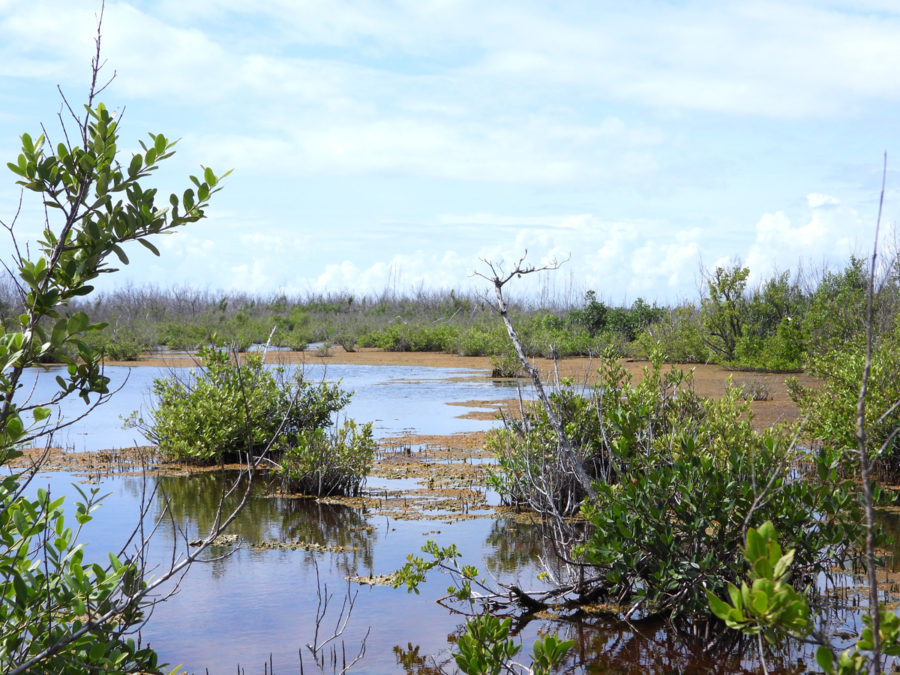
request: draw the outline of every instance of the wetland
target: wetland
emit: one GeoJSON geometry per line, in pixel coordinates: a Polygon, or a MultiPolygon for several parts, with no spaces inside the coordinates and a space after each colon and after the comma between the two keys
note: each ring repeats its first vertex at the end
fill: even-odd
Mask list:
{"type": "MultiPolygon", "coordinates": [[[[486,487],[486,474],[496,460],[484,448],[484,432],[498,424],[497,411],[515,411],[520,396],[530,397],[528,386],[515,381],[491,379],[488,359],[368,350],[346,354],[337,350],[329,359],[302,353],[274,352],[269,356],[287,368],[303,367],[308,378],[338,382],[354,395],[346,415],[373,423],[380,444],[375,463],[360,497],[314,499],[281,491],[274,480],[257,480],[250,501],[221,542],[210,549],[210,561],[195,565],[170,598],[156,607],[141,636],[167,662],[191,672],[264,672],[297,672],[302,647],[314,637],[320,593],[333,596],[320,630],[330,632],[345,596],[356,599],[342,640],[350,659],[364,643],[366,653],[353,672],[438,672],[440,666],[453,671],[450,652],[465,620],[437,602],[447,593],[441,578],[422,585],[420,595],[389,587],[390,575],[428,540],[455,544],[464,558],[496,579],[532,585],[540,569],[537,559],[546,553],[539,526],[530,515],[501,506],[498,496],[486,487]]],[[[111,399],[53,439],[54,446],[34,484],[74,499],[75,485],[95,487],[106,496],[92,526],[88,550],[101,553],[118,547],[132,530],[144,500],[151,500],[145,521],[158,522],[150,557],[160,567],[209,529],[228,473],[169,462],[155,455],[135,429],[123,428],[123,416],[148,405],[151,380],[193,365],[189,355],[168,355],[106,366],[112,387],[122,387],[111,399]]],[[[659,622],[624,622],[583,611],[576,620],[547,616],[517,623],[514,635],[528,644],[542,631],[557,631],[577,642],[565,666],[568,672],[754,672],[759,664],[739,649],[708,656],[659,622]]],[[[764,382],[770,397],[753,403],[757,425],[792,420],[798,413],[786,394],[783,375],[732,373],[714,365],[694,367],[695,388],[706,396],[722,395],[729,380],[764,382]]],[[[563,376],[588,384],[596,366],[588,359],[565,359],[557,366],[563,376]]],[[[794,649],[774,660],[790,672],[803,672],[813,653],[794,649]]],[[[34,372],[34,396],[54,386],[52,369],[34,372]]],[[[64,419],[81,414],[85,403],[68,399],[57,413],[64,419]]],[[[638,376],[645,364],[629,362],[623,365],[638,376]]],[[[855,615],[843,614],[832,621],[854,623],[855,615]]],[[[538,363],[549,374],[551,361],[538,363]]]]}

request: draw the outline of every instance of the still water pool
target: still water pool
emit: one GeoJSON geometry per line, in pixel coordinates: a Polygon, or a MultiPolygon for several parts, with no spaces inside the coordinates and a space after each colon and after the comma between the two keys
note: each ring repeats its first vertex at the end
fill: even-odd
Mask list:
{"type": "MultiPolygon", "coordinates": [[[[249,673],[262,671],[271,658],[276,673],[299,671],[298,650],[313,639],[319,589],[334,596],[319,632],[331,633],[347,589],[346,576],[388,573],[403,565],[408,553],[417,552],[427,539],[456,544],[466,559],[508,574],[525,573],[532,559],[506,541],[504,520],[481,518],[448,524],[439,520],[408,520],[377,516],[365,510],[317,503],[313,500],[266,497],[267,487],[261,484],[247,507],[229,531],[247,542],[301,540],[343,549],[339,553],[241,548],[228,557],[194,566],[170,599],[157,607],[141,636],[171,665],[181,664],[188,672],[234,672],[239,663],[249,673]]],[[[472,400],[502,400],[516,395],[515,385],[493,383],[484,371],[415,367],[320,365],[305,367],[307,379],[337,382],[355,394],[346,414],[360,421],[373,421],[380,439],[407,432],[442,435],[487,429],[493,422],[459,418],[468,409],[448,403],[472,400]]],[[[162,517],[167,499],[170,508],[153,539],[151,560],[161,567],[185,548],[185,539],[197,538],[212,523],[223,481],[212,473],[158,478],[145,484],[139,476],[104,477],[96,487],[107,496],[88,530],[87,550],[102,558],[107,550],[118,550],[135,525],[146,488],[157,487],[147,522],[162,517]]],[[[422,587],[420,596],[383,586],[352,585],[349,592],[358,596],[343,639],[350,659],[365,638],[366,655],[353,672],[403,672],[400,661],[416,662],[411,654],[446,656],[448,637],[463,620],[433,602],[445,593],[446,580],[438,578],[422,587]]],[[[134,368],[109,367],[110,389],[121,388],[110,401],[53,438],[53,444],[81,451],[126,447],[146,442],[135,429],[123,429],[122,419],[134,410],[148,410],[153,379],[171,374],[171,369],[146,366],[134,368]]],[[[49,487],[54,494],[77,495],[71,484],[84,479],[63,472],[41,474],[34,485],[49,487]]],[[[25,385],[39,401],[55,391],[54,368],[35,372],[25,385]]],[[[80,400],[66,400],[57,412],[66,419],[80,415],[86,407],[80,400]]],[[[402,482],[378,479],[378,489],[402,489],[402,482]]]]}
{"type": "MultiPolygon", "coordinates": [[[[440,518],[416,520],[387,516],[374,510],[269,496],[271,489],[259,482],[247,507],[229,530],[247,543],[305,541],[332,551],[240,549],[228,556],[195,565],[167,601],[157,606],[141,635],[171,665],[196,673],[264,673],[299,673],[299,651],[314,638],[320,592],[332,596],[319,635],[333,632],[348,588],[347,577],[391,573],[430,538],[445,546],[455,542],[465,562],[478,565],[484,573],[534,589],[537,557],[543,549],[540,531],[505,518],[482,517],[455,522],[440,518]]],[[[443,435],[486,429],[495,422],[459,418],[468,408],[449,403],[508,399],[516,396],[516,386],[489,380],[487,371],[392,366],[308,365],[307,379],[337,381],[355,393],[347,414],[362,422],[373,421],[380,439],[406,433],[443,435]]],[[[348,592],[357,598],[345,631],[337,643],[338,671],[343,655],[351,661],[364,641],[366,654],[353,673],[434,673],[436,662],[453,671],[449,650],[464,619],[435,603],[446,591],[447,579],[434,574],[418,596],[384,586],[351,585],[348,592]]],[[[108,496],[87,530],[88,558],[104,559],[106,551],[118,551],[136,524],[148,489],[154,489],[145,523],[160,522],[150,550],[150,565],[163,569],[187,548],[187,541],[205,533],[214,517],[224,478],[210,473],[146,479],[136,476],[95,477],[93,486],[108,496]]],[[[709,658],[658,623],[637,625],[595,619],[565,624],[534,620],[515,629],[527,648],[539,630],[557,631],[577,641],[565,672],[611,673],[669,672],[673,673],[758,672],[754,653],[738,647],[709,658]]],[[[122,387],[107,403],[54,438],[54,444],[80,451],[127,447],[146,442],[135,429],[122,429],[122,418],[135,410],[148,409],[153,378],[171,374],[170,368],[107,368],[112,388],[122,387]]],[[[74,484],[85,478],[61,472],[41,474],[33,485],[75,498],[74,484]]],[[[812,650],[785,650],[775,661],[783,672],[808,672],[812,650]]],[[[55,371],[35,372],[26,386],[38,401],[53,393],[55,371]]],[[[372,481],[372,491],[407,491],[415,486],[411,478],[381,478],[372,481]]],[[[57,411],[65,419],[84,413],[84,403],[70,399],[57,411]]],[[[858,629],[858,616],[834,618],[853,635],[858,629]]],[[[317,672],[304,652],[306,672],[317,672]]]]}

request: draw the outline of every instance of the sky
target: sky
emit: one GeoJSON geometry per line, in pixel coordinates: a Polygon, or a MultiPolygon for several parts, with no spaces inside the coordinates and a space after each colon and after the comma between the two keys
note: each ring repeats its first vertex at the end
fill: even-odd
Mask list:
{"type": "MultiPolygon", "coordinates": [[[[566,260],[557,272],[520,283],[513,292],[577,301],[588,288],[615,305],[642,298],[666,304],[700,297],[703,270],[739,262],[751,268],[751,284],[782,270],[841,269],[851,254],[868,256],[874,238],[884,152],[888,157],[883,246],[893,246],[900,192],[900,3],[895,0],[700,1],[358,0],[160,0],[151,2],[107,0],[102,25],[103,74],[115,77],[100,98],[120,115],[120,147],[125,161],[150,130],[178,139],[177,153],[153,179],[161,192],[182,191],[201,166],[232,171],[203,221],[158,239],[159,259],[137,245],[129,249],[131,264],[98,285],[102,292],[128,285],[249,292],[257,295],[485,290],[483,258],[511,265],[525,253],[534,265],[566,260]]],[[[43,123],[53,143],[60,141],[58,86],[73,104],[86,97],[100,3],[81,0],[0,0],[0,167],[17,157],[21,133],[38,134],[43,123]]],[[[1,169],[0,220],[10,223],[20,198],[13,174],[1,169]]],[[[38,234],[44,214],[27,200],[14,230],[23,242],[38,234]]],[[[0,236],[0,256],[8,260],[12,249],[8,237],[0,236]]]]}

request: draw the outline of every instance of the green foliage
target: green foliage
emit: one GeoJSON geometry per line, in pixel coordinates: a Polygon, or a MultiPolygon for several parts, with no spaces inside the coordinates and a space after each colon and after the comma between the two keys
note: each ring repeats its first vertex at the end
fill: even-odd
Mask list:
{"type": "MultiPolygon", "coordinates": [[[[857,403],[865,360],[864,344],[850,341],[839,349],[810,359],[809,371],[824,380],[821,387],[803,388],[794,379],[788,382],[789,394],[797,405],[805,422],[803,430],[806,436],[821,442],[830,449],[842,452],[849,469],[857,462],[855,453],[843,453],[848,449],[856,449],[857,403]]],[[[900,319],[892,330],[881,338],[874,349],[867,395],[865,422],[868,448],[877,465],[891,477],[900,474],[900,440],[891,434],[900,424],[900,408],[891,408],[900,398],[900,380],[896,377],[900,369],[900,319]]]]}
{"type": "Polygon", "coordinates": [[[711,354],[703,338],[703,328],[699,310],[694,304],[686,303],[665,311],[662,318],[646,327],[637,337],[636,354],[648,359],[652,352],[659,349],[665,354],[668,361],[678,363],[704,363],[709,361],[711,354]]]}
{"type": "MultiPolygon", "coordinates": [[[[629,375],[610,351],[600,362],[599,383],[588,391],[588,395],[580,395],[568,384],[550,394],[550,401],[577,455],[591,477],[615,481],[615,475],[626,472],[646,440],[655,438],[660,445],[666,442],[665,432],[677,424],[688,424],[699,415],[699,401],[693,394],[689,377],[677,369],[663,373],[660,356],[657,352],[641,383],[631,387],[629,375]]],[[[489,480],[508,504],[529,504],[536,476],[546,476],[550,465],[555,457],[558,439],[545,410],[537,404],[526,405],[524,419],[507,421],[506,428],[489,432],[485,446],[498,457],[498,468],[489,480]]],[[[577,510],[584,492],[568,472],[554,477],[553,495],[558,508],[577,510]]],[[[729,438],[725,431],[717,428],[723,443],[729,438]]]]}
{"type": "Polygon", "coordinates": [[[770,644],[775,644],[786,632],[796,636],[804,636],[810,629],[808,600],[788,583],[789,571],[796,552],[792,549],[783,555],[774,526],[767,520],[758,529],[748,528],[744,550],[744,557],[749,569],[750,586],[743,580],[739,589],[729,581],[728,588],[731,606],[707,590],[710,610],[729,627],[749,635],[762,634],[770,644]]]}
{"type": "Polygon", "coordinates": [[[568,652],[575,643],[571,640],[559,640],[558,635],[554,634],[550,634],[537,639],[533,646],[533,654],[531,670],[534,675],[541,675],[550,673],[555,668],[560,665],[568,652]]]}
{"type": "Polygon", "coordinates": [[[203,348],[197,353],[202,365],[187,382],[174,377],[155,379],[153,387],[156,405],[149,423],[135,417],[133,422],[145,430],[162,451],[177,459],[202,463],[237,460],[244,456],[256,457],[271,444],[274,456],[288,448],[296,434],[330,426],[333,414],[347,405],[351,396],[335,385],[324,383],[314,385],[305,381],[300,370],[293,377],[279,382],[278,378],[283,372],[264,368],[261,353],[247,354],[242,360],[220,348],[203,348]]]}
{"type": "MultiPolygon", "coordinates": [[[[488,613],[483,613],[467,621],[464,634],[460,636],[454,658],[461,671],[468,674],[494,674],[502,672],[516,672],[510,660],[520,652],[521,646],[510,639],[510,620],[498,618],[488,613]]],[[[455,545],[441,547],[430,539],[421,549],[428,557],[409,555],[406,564],[393,574],[393,588],[406,585],[408,592],[419,594],[418,586],[425,582],[428,572],[436,568],[450,575],[455,580],[447,592],[458,600],[468,601],[474,608],[476,598],[471,586],[478,585],[483,586],[484,581],[479,579],[479,570],[469,565],[459,565],[460,555],[455,545]]],[[[537,638],[533,646],[530,672],[536,675],[548,674],[562,662],[574,642],[559,640],[558,635],[552,634],[537,638]]]]}
{"type": "MultiPolygon", "coordinates": [[[[71,302],[94,291],[90,283],[101,274],[114,271],[108,260],[114,255],[122,265],[129,263],[123,245],[134,240],[158,255],[150,236],[202,219],[210,197],[218,190],[220,178],[208,167],[181,196],[172,193],[165,208],[156,203],[157,190],[141,185],[173,151],[174,142],[154,133],[125,166],[118,159],[118,122],[103,104],[87,108],[76,133],[63,135],[81,140],[80,147],[66,141],[50,149],[45,136],[22,135],[18,160],[7,165],[25,191],[36,193],[49,213],[31,259],[18,253],[29,248],[15,245],[14,265],[25,295],[19,314],[4,323],[0,340],[0,463],[22,454],[16,448],[54,430],[41,425],[51,414],[47,408],[31,403],[20,407],[15,400],[23,370],[53,355],[65,364],[54,400],[75,394],[86,400],[108,394],[108,379],[102,374],[101,353],[86,338],[104,327],[91,322],[86,312],[72,311],[71,302]]],[[[94,491],[75,504],[76,528],[67,526],[62,501],[41,490],[32,498],[25,491],[32,473],[7,475],[0,483],[0,570],[4,601],[0,606],[0,668],[5,672],[159,672],[155,652],[137,646],[130,636],[142,622],[141,600],[145,588],[138,565],[111,555],[105,563],[87,563],[79,538],[99,500],[94,491]]]]}
{"type": "MultiPolygon", "coordinates": [[[[705,588],[716,594],[742,571],[741,547],[746,527],[769,520],[788,534],[803,577],[826,571],[856,555],[855,545],[861,540],[860,510],[853,485],[839,476],[840,454],[825,451],[813,458],[816,475],[799,481],[795,475],[804,458],[781,429],[756,432],[750,424],[750,411],[740,389],[733,387],[720,399],[702,399],[693,394],[689,376],[677,370],[663,371],[658,353],[636,386],[613,358],[602,362],[600,382],[586,397],[564,388],[551,397],[568,437],[589,474],[595,477],[596,501],[583,501],[580,511],[589,524],[587,541],[571,555],[586,564],[599,581],[580,591],[584,597],[606,597],[623,606],[639,606],[644,613],[665,613],[687,630],[697,627],[697,617],[709,616],[705,588]]],[[[583,494],[568,499],[566,490],[577,490],[561,469],[548,477],[557,443],[543,410],[531,408],[525,418],[489,435],[488,446],[498,454],[498,467],[492,481],[507,502],[535,505],[535,492],[552,493],[560,510],[564,503],[581,503],[583,494]]]]}
{"type": "Polygon", "coordinates": [[[664,315],[665,310],[654,305],[650,306],[641,298],[637,298],[630,308],[620,307],[609,307],[597,300],[595,291],[591,290],[585,294],[583,309],[569,312],[568,319],[571,324],[582,326],[592,338],[605,333],[617,336],[627,343],[635,340],[640,332],[648,326],[661,320],[664,315]]]}
{"type": "Polygon", "coordinates": [[[746,302],[744,295],[749,268],[735,265],[729,268],[716,267],[711,278],[707,280],[708,294],[702,301],[702,318],[705,329],[707,346],[726,361],[734,361],[737,343],[744,335],[746,316],[746,302]]]}
{"type": "Polygon", "coordinates": [[[67,527],[62,498],[52,499],[47,490],[39,489],[35,500],[13,497],[18,486],[13,478],[7,478],[0,487],[3,503],[8,506],[0,516],[0,568],[4,581],[3,605],[0,614],[3,629],[0,635],[0,662],[6,670],[42,652],[49,652],[39,667],[44,672],[131,672],[135,670],[158,672],[157,657],[151,649],[138,647],[133,639],[121,637],[124,630],[142,620],[142,613],[137,605],[129,606],[125,612],[109,615],[115,601],[143,587],[137,566],[110,554],[108,566],[86,562],[79,539],[83,528],[92,518],[91,513],[100,502],[95,488],[88,496],[76,486],[83,500],[75,503],[76,528],[67,527]],[[28,552],[42,550],[43,560],[33,558],[28,552]],[[64,647],[54,654],[56,643],[66,643],[64,647]]]}
{"type": "Polygon", "coordinates": [[[848,343],[860,340],[864,332],[864,319],[866,312],[866,294],[869,284],[869,278],[864,259],[852,256],[847,266],[840,272],[825,272],[820,283],[810,298],[808,311],[804,325],[805,336],[811,356],[818,357],[826,355],[832,350],[842,348],[848,343]]]}
{"type": "Polygon", "coordinates": [[[180,460],[206,464],[260,457],[264,452],[278,464],[277,471],[290,489],[319,496],[357,494],[370,469],[376,447],[370,424],[359,426],[352,419],[335,428],[333,417],[349,403],[351,396],[336,384],[307,382],[299,370],[290,378],[281,370],[264,367],[262,353],[251,353],[240,358],[220,348],[203,348],[198,353],[202,366],[187,382],[174,377],[156,379],[152,387],[157,401],[152,421],[148,423],[133,414],[130,423],[140,427],[167,454],[180,460]]]}
{"type": "MultiPolygon", "coordinates": [[[[804,367],[807,353],[817,357],[860,337],[868,282],[864,261],[854,258],[841,273],[825,272],[818,286],[806,290],[785,271],[748,288],[749,271],[737,265],[711,272],[704,298],[665,309],[638,299],[629,307],[612,307],[600,301],[592,290],[586,294],[579,308],[512,306],[511,313],[527,356],[597,355],[613,347],[619,356],[648,358],[658,343],[673,363],[717,363],[742,368],[793,372],[804,367]]],[[[123,356],[159,345],[190,350],[223,338],[241,350],[267,342],[273,327],[272,345],[300,350],[311,342],[331,342],[351,351],[361,346],[395,351],[433,351],[504,358],[509,341],[503,327],[495,322],[491,307],[474,297],[460,297],[453,291],[404,297],[356,298],[342,294],[305,297],[253,297],[238,293],[226,296],[193,289],[170,291],[125,289],[89,303],[72,301],[109,326],[99,330],[89,344],[123,356]]],[[[876,327],[881,330],[892,325],[900,300],[900,267],[895,259],[879,284],[875,296],[876,327]]],[[[13,302],[0,301],[1,316],[8,321],[18,315],[13,302]]]]}
{"type": "Polygon", "coordinates": [[[468,675],[498,675],[504,669],[504,665],[514,657],[521,649],[509,636],[511,620],[509,618],[501,620],[489,614],[483,614],[467,621],[466,631],[459,639],[457,644],[458,652],[453,656],[460,670],[468,675]]]}
{"type": "MultiPolygon", "coordinates": [[[[457,647],[458,651],[453,655],[457,665],[464,674],[471,675],[497,675],[502,672],[512,671],[512,660],[521,650],[522,645],[514,642],[510,637],[511,619],[501,619],[486,613],[468,620],[465,626],[465,633],[458,638],[457,647]]],[[[544,675],[549,673],[561,663],[574,641],[562,641],[554,634],[538,638],[533,645],[531,673],[535,675],[544,675]]]]}
{"type": "MultiPolygon", "coordinates": [[[[867,612],[862,618],[865,626],[856,645],[851,649],[844,650],[835,662],[834,654],[828,645],[821,645],[816,652],[816,660],[826,675],[853,675],[870,672],[871,668],[868,656],[863,652],[872,652],[874,644],[873,639],[872,618],[867,612]]],[[[893,612],[888,610],[883,606],[879,606],[879,633],[881,653],[888,656],[900,656],[900,618],[893,612]]]]}
{"type": "Polygon", "coordinates": [[[779,438],[768,435],[738,447],[728,447],[718,457],[697,444],[692,435],[672,436],[673,454],[653,457],[620,483],[598,485],[598,502],[584,505],[583,513],[595,528],[584,547],[585,558],[602,572],[608,594],[629,606],[639,602],[645,612],[668,612],[676,624],[687,628],[707,613],[705,589],[717,593],[742,570],[740,551],[745,521],[773,520],[781,530],[789,533],[803,575],[827,572],[854,554],[854,548],[861,540],[860,514],[852,486],[841,482],[833,469],[837,462],[821,455],[816,461],[825,481],[797,481],[791,477],[791,452],[779,438]],[[765,485],[765,499],[760,496],[765,485]]]}
{"type": "MultiPolygon", "coordinates": [[[[408,593],[419,593],[418,586],[425,581],[429,571],[435,568],[449,569],[451,572],[459,568],[452,565],[460,556],[456,546],[439,547],[434,540],[428,540],[421,550],[430,556],[430,560],[410,553],[403,567],[396,571],[393,576],[393,587],[397,588],[402,585],[406,585],[408,593]]],[[[456,595],[460,592],[455,588],[451,588],[449,592],[456,595]]],[[[464,597],[469,597],[467,592],[464,597]]]]}
{"type": "MultiPolygon", "coordinates": [[[[786,633],[803,639],[811,630],[810,607],[805,597],[797,592],[788,582],[795,551],[791,550],[784,554],[777,540],[776,528],[768,521],[757,529],[749,528],[744,549],[744,556],[749,570],[750,586],[743,580],[739,589],[733,583],[728,583],[729,604],[707,590],[710,610],[730,628],[748,635],[761,635],[771,644],[776,644],[786,633]]],[[[871,614],[865,612],[862,617],[865,626],[855,646],[842,652],[836,661],[831,647],[825,644],[818,646],[815,659],[826,675],[853,675],[870,672],[871,666],[865,652],[871,652],[874,646],[871,614]]],[[[900,656],[900,617],[879,605],[879,633],[881,654],[889,656],[900,656]]]]}
{"type": "Polygon", "coordinates": [[[452,352],[457,339],[457,330],[445,324],[419,325],[404,322],[393,324],[381,330],[362,336],[359,341],[361,346],[382,348],[387,351],[420,351],[452,352]]]}
{"type": "Polygon", "coordinates": [[[292,445],[286,449],[281,459],[279,471],[294,489],[304,493],[322,496],[335,494],[356,496],[370,469],[377,445],[372,434],[372,422],[359,427],[354,420],[346,420],[343,425],[330,431],[320,427],[300,430],[296,435],[292,445]]]}
{"type": "Polygon", "coordinates": [[[490,358],[491,368],[491,376],[497,378],[512,378],[517,377],[523,374],[521,362],[511,343],[506,350],[501,353],[490,358]]]}

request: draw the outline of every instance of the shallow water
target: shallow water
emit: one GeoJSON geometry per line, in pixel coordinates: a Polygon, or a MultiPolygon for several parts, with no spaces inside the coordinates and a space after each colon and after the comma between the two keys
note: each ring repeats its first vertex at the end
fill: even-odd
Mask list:
{"type": "MultiPolygon", "coordinates": [[[[489,380],[487,371],[406,366],[375,366],[315,363],[303,366],[306,379],[314,383],[321,380],[341,383],[342,388],[353,393],[351,403],[343,412],[361,422],[373,421],[376,436],[382,438],[412,430],[418,433],[442,435],[487,429],[491,422],[458,418],[467,410],[448,403],[472,400],[502,400],[515,396],[515,383],[489,380]]],[[[53,440],[54,445],[79,451],[128,447],[147,443],[138,429],[123,429],[123,419],[135,411],[148,411],[151,407],[151,392],[154,379],[168,376],[174,372],[183,376],[190,369],[147,366],[132,367],[108,366],[104,372],[110,379],[109,389],[116,392],[105,404],[92,411],[87,417],[58,433],[53,440]]],[[[46,370],[33,369],[23,376],[23,393],[30,393],[34,401],[48,400],[58,389],[54,378],[65,370],[57,365],[46,370]]],[[[68,397],[53,411],[66,419],[74,419],[88,411],[88,406],[78,397],[68,397]]]]}
{"type": "MultiPolygon", "coordinates": [[[[229,530],[250,546],[260,542],[301,540],[343,549],[339,552],[241,549],[222,559],[193,566],[175,595],[156,608],[142,635],[172,667],[180,664],[189,672],[235,672],[239,663],[247,673],[262,673],[271,658],[275,673],[296,673],[299,669],[298,651],[314,638],[319,589],[333,595],[320,632],[331,634],[347,589],[346,576],[391,573],[430,538],[442,545],[456,543],[465,562],[477,564],[484,573],[535,588],[535,560],[542,548],[541,532],[510,520],[483,518],[450,523],[439,520],[402,520],[361,509],[321,504],[311,499],[268,498],[266,486],[260,482],[247,508],[229,530]]],[[[319,365],[307,368],[307,378],[338,381],[356,393],[347,414],[362,422],[373,420],[379,438],[406,432],[441,435],[487,428],[493,422],[459,419],[467,408],[447,404],[454,401],[507,399],[516,394],[514,386],[491,383],[486,372],[418,367],[319,365]]],[[[463,620],[434,602],[446,592],[448,579],[434,573],[418,595],[380,586],[350,586],[357,599],[343,639],[350,660],[365,638],[366,656],[352,671],[361,673],[428,672],[433,658],[442,663],[463,620]]],[[[94,487],[109,495],[86,531],[88,557],[104,560],[106,551],[118,549],[136,524],[145,490],[155,488],[147,523],[165,514],[150,550],[150,563],[164,568],[173,555],[185,551],[186,541],[202,535],[213,521],[223,478],[203,473],[148,481],[132,476],[107,477],[94,487]]],[[[595,620],[567,625],[533,621],[518,632],[528,648],[539,629],[557,630],[578,640],[570,672],[757,672],[754,651],[741,644],[710,661],[660,624],[628,625],[615,621],[595,620]]],[[[134,429],[123,429],[120,417],[146,404],[153,378],[169,374],[170,368],[107,368],[114,386],[126,384],[107,404],[73,426],[55,443],[83,451],[145,443],[134,429]]],[[[54,494],[77,495],[72,483],[84,479],[67,473],[42,474],[33,486],[49,486],[54,494]]],[[[810,655],[788,650],[770,662],[780,672],[807,672],[796,658],[810,655]]],[[[418,486],[414,479],[372,478],[370,491],[408,490],[418,486]]],[[[53,370],[37,375],[36,398],[53,392],[53,370]]],[[[859,627],[856,616],[835,616],[830,623],[855,632],[859,627]]],[[[61,409],[63,415],[78,414],[85,405],[76,399],[61,409]]]]}
{"type": "MultiPolygon", "coordinates": [[[[223,559],[194,566],[174,596],[156,608],[142,635],[172,665],[181,664],[188,672],[233,672],[239,663],[250,672],[260,671],[271,656],[276,672],[298,672],[298,649],[313,639],[319,588],[335,596],[320,630],[330,633],[347,590],[346,576],[389,573],[405,564],[407,554],[418,551],[428,538],[457,545],[467,561],[484,561],[496,553],[501,560],[508,539],[499,534],[504,522],[485,518],[449,523],[432,520],[399,520],[348,507],[323,505],[308,499],[268,498],[263,484],[230,530],[248,543],[300,540],[348,548],[340,553],[242,548],[223,559]]],[[[375,421],[376,436],[385,437],[406,432],[442,435],[488,428],[493,422],[457,418],[468,410],[447,403],[469,400],[500,400],[514,395],[514,387],[492,383],[486,372],[418,367],[319,365],[306,367],[307,379],[337,381],[355,393],[346,413],[360,421],[375,421]]],[[[209,473],[165,478],[143,483],[140,477],[108,477],[93,486],[108,496],[88,529],[87,549],[99,558],[120,547],[137,520],[144,491],[157,487],[148,521],[160,517],[167,502],[171,507],[154,537],[150,563],[164,567],[173,555],[185,551],[185,541],[198,537],[210,526],[221,491],[221,478],[209,473]]],[[[421,587],[421,596],[380,586],[351,585],[350,592],[358,595],[344,636],[347,654],[355,653],[368,630],[366,657],[354,672],[398,672],[398,653],[440,654],[447,649],[447,638],[462,621],[433,602],[445,593],[447,579],[437,578],[421,587]]],[[[144,366],[136,368],[110,367],[111,389],[124,385],[109,402],[53,439],[55,444],[81,451],[123,447],[146,442],[135,429],[122,429],[122,417],[147,404],[153,378],[169,375],[171,369],[144,366]]],[[[53,493],[77,497],[72,483],[82,479],[67,473],[42,474],[34,485],[49,487],[53,493]]],[[[26,384],[37,401],[53,393],[58,370],[51,368],[26,384]]],[[[414,480],[372,479],[371,491],[407,489],[417,486],[414,480]]],[[[57,412],[64,417],[79,415],[86,407],[80,400],[66,400],[57,412]]],[[[507,573],[526,569],[532,562],[527,557],[502,565],[507,573]]]]}

